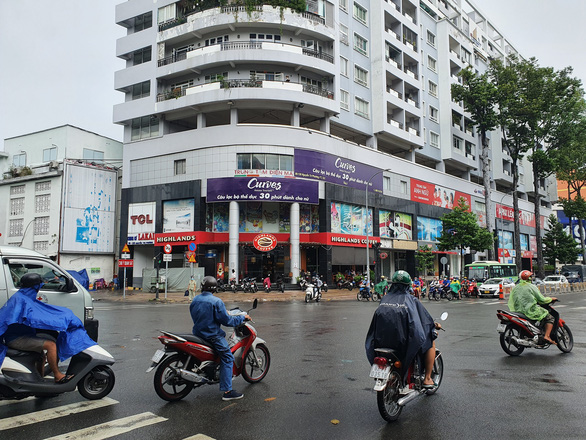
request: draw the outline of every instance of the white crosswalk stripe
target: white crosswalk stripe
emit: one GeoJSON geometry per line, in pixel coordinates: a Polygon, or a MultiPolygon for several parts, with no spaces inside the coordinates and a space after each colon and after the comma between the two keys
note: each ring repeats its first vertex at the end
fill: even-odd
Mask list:
{"type": "Polygon", "coordinates": [[[115,400],[107,397],[99,400],[89,401],[85,401],[30,413],[23,415],[0,419],[0,431],[11,429],[49,420],[53,420],[57,418],[91,410],[116,404],[119,402],[115,400]]]}
{"type": "Polygon", "coordinates": [[[203,434],[196,434],[196,435],[188,437],[182,440],[215,440],[214,438],[207,436],[203,434]]]}
{"type": "Polygon", "coordinates": [[[95,440],[107,439],[136,429],[169,420],[149,412],[139,414],[107,422],[57,436],[51,437],[44,440],[76,440],[80,439],[95,440]]]}

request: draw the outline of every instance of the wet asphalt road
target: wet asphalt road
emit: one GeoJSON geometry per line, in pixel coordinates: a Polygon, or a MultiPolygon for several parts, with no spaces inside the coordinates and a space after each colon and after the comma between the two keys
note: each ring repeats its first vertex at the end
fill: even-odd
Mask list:
{"type": "MultiPolygon", "coordinates": [[[[302,302],[263,303],[251,313],[260,337],[266,340],[272,356],[270,371],[263,382],[251,386],[240,377],[234,379],[234,388],[246,394],[245,398],[235,402],[221,402],[218,385],[196,388],[183,401],[170,404],[161,400],[152,389],[153,373],[145,373],[153,353],[161,345],[156,339],[158,328],[186,333],[192,327],[186,304],[127,304],[100,302],[96,304],[96,314],[100,321],[100,343],[118,359],[114,367],[117,383],[110,397],[120,403],[78,414],[60,417],[57,422],[44,422],[0,432],[0,436],[13,440],[46,438],[148,411],[167,420],[116,436],[120,439],[183,439],[200,433],[216,439],[400,439],[586,438],[586,294],[559,294],[562,301],[558,309],[574,334],[575,345],[572,353],[564,355],[555,347],[540,351],[527,349],[520,357],[510,357],[503,352],[498,342],[496,310],[505,306],[496,299],[467,299],[460,301],[423,302],[433,316],[438,317],[445,310],[450,315],[436,344],[444,356],[444,380],[436,395],[415,400],[406,406],[397,422],[388,424],[379,416],[364,350],[364,339],[376,304],[353,301],[336,301],[306,304],[302,302]]],[[[51,399],[26,401],[0,407],[0,419],[85,401],[77,392],[51,399]]],[[[227,301],[228,308],[237,304],[227,301]]]]}

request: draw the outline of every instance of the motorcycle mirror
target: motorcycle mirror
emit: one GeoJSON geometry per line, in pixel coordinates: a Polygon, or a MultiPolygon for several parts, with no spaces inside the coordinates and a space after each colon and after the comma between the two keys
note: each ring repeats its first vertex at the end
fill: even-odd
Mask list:
{"type": "Polygon", "coordinates": [[[440,317],[441,320],[444,321],[448,318],[448,312],[443,312],[440,317]]]}
{"type": "Polygon", "coordinates": [[[251,309],[249,309],[249,311],[252,310],[256,309],[258,305],[258,300],[256,297],[253,302],[253,305],[251,309]]]}

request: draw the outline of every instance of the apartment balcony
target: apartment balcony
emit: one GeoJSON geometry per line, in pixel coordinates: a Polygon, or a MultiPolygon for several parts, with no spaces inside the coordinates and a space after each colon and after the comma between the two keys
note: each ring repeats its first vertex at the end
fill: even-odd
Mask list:
{"type": "Polygon", "coordinates": [[[386,61],[390,64],[395,67],[399,70],[402,70],[402,64],[397,61],[394,59],[387,56],[386,57],[386,61]]]}
{"type": "Polygon", "coordinates": [[[401,39],[400,35],[396,33],[390,29],[386,29],[386,32],[390,35],[395,39],[399,41],[401,41],[401,39]]]}

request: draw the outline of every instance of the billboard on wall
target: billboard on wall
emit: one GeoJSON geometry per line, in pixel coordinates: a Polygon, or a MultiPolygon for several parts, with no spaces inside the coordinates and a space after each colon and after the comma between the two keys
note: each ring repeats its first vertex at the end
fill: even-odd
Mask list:
{"type": "Polygon", "coordinates": [[[381,238],[392,238],[406,240],[413,240],[412,225],[412,217],[410,214],[380,210],[379,213],[379,232],[381,238]]]}
{"type": "Polygon", "coordinates": [[[129,204],[128,211],[128,222],[127,243],[131,245],[154,244],[155,224],[156,206],[156,202],[146,202],[144,203],[139,203],[129,204]]]}
{"type": "Polygon", "coordinates": [[[382,193],[383,181],[383,175],[382,170],[338,156],[319,152],[300,149],[296,149],[294,159],[295,176],[300,177],[324,181],[344,186],[365,190],[367,182],[369,182],[369,189],[375,192],[382,193]]]}
{"type": "Polygon", "coordinates": [[[235,178],[222,178],[208,179],[207,184],[207,202],[228,202],[232,201],[249,202],[265,202],[300,203],[319,204],[318,183],[313,181],[294,179],[250,177],[237,177],[235,178]]]}
{"type": "Polygon", "coordinates": [[[64,175],[62,218],[61,252],[114,253],[116,212],[116,194],[117,172],[113,170],[74,164],[66,164],[64,175]]]}
{"type": "Polygon", "coordinates": [[[171,232],[194,231],[194,199],[184,199],[182,200],[165,201],[163,204],[163,232],[171,232]]]}
{"type": "MultiPolygon", "coordinates": [[[[514,208],[510,207],[500,204],[496,204],[496,218],[502,219],[506,221],[514,221],[514,208]]],[[[520,225],[536,228],[535,214],[527,211],[519,210],[518,217],[520,225]]]]}
{"type": "Polygon", "coordinates": [[[443,227],[441,220],[427,217],[417,216],[417,236],[418,241],[437,242],[442,233],[443,227]]]}
{"type": "MultiPolygon", "coordinates": [[[[366,235],[366,218],[365,207],[335,202],[331,202],[331,232],[335,234],[366,235]]],[[[373,211],[369,208],[368,230],[370,236],[373,233],[372,222],[373,211]]]]}
{"type": "Polygon", "coordinates": [[[452,209],[457,205],[460,198],[463,197],[470,208],[471,204],[471,196],[468,194],[415,179],[411,178],[411,200],[414,201],[430,205],[442,207],[448,209],[452,209]]]}

